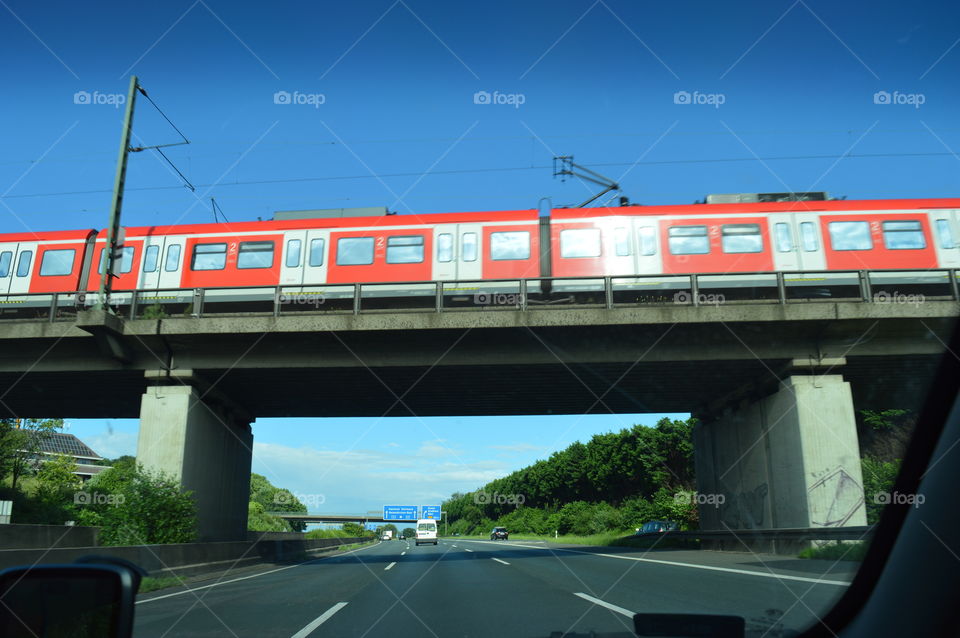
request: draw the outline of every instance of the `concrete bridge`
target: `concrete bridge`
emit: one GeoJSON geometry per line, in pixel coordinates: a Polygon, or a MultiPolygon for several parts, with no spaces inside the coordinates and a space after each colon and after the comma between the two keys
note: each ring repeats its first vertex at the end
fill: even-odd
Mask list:
{"type": "Polygon", "coordinates": [[[912,304],[878,303],[862,299],[709,305],[653,304],[547,307],[483,308],[470,312],[418,312],[388,309],[369,313],[300,312],[286,317],[275,312],[127,320],[88,311],[71,320],[0,320],[0,409],[4,416],[140,418],[138,461],[171,474],[197,494],[202,540],[241,539],[245,534],[252,439],[250,424],[256,417],[397,416],[690,412],[702,420],[695,433],[695,457],[699,492],[727,494],[725,507],[701,509],[704,528],[796,528],[865,524],[855,410],[916,407],[920,403],[960,311],[956,296],[912,304]]]}

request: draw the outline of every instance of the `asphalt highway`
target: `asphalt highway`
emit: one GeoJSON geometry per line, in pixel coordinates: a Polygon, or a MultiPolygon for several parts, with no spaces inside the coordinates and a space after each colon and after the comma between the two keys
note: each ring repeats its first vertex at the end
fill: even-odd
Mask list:
{"type": "Polygon", "coordinates": [[[240,576],[226,575],[219,580],[138,596],[134,636],[141,638],[158,636],[313,637],[538,637],[633,637],[633,613],[736,614],[746,619],[749,636],[784,637],[804,629],[823,615],[843,592],[855,569],[851,564],[800,560],[782,556],[674,550],[650,551],[606,547],[560,546],[547,543],[446,538],[435,545],[416,546],[410,541],[386,541],[346,553],[240,576]]]}

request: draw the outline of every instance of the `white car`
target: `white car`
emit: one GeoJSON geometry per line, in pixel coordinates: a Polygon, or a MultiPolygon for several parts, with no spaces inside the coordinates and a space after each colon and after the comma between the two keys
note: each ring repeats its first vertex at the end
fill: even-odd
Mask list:
{"type": "Polygon", "coordinates": [[[430,544],[437,545],[437,524],[436,520],[430,519],[419,519],[417,523],[415,544],[418,546],[421,544],[430,544]]]}

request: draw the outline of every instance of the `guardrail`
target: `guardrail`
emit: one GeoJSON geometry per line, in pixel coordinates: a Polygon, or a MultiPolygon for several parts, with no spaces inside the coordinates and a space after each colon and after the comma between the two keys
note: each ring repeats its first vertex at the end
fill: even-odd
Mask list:
{"type": "Polygon", "coordinates": [[[701,540],[712,540],[716,539],[749,541],[756,540],[806,541],[815,540],[862,540],[871,536],[874,531],[874,526],[850,526],[844,527],[760,529],[714,530],[701,530],[657,532],[638,534],[625,538],[656,538],[665,536],[671,538],[683,538],[701,540]]]}
{"type": "MultiPolygon", "coordinates": [[[[467,280],[453,281],[374,282],[343,284],[308,284],[116,291],[108,298],[118,315],[128,318],[147,319],[239,314],[288,315],[305,312],[351,314],[374,312],[432,312],[510,310],[538,310],[583,307],[608,308],[666,305],[711,306],[750,303],[782,304],[827,301],[903,304],[920,303],[928,299],[960,301],[958,269],[914,270],[867,270],[634,275],[467,280]]],[[[69,320],[96,302],[97,292],[0,294],[0,318],[69,320]]]]}

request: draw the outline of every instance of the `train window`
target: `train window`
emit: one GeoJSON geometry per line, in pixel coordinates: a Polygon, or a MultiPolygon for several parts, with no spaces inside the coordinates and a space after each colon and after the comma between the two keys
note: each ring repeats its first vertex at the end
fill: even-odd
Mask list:
{"type": "Polygon", "coordinates": [[[628,230],[624,227],[616,227],[614,230],[614,236],[615,252],[617,256],[627,256],[631,255],[630,240],[628,230]]]}
{"type": "Polygon", "coordinates": [[[774,225],[775,237],[778,252],[789,252],[793,251],[793,240],[791,230],[788,223],[779,222],[774,225]]]}
{"type": "Polygon", "coordinates": [[[920,220],[903,220],[901,221],[887,221],[882,224],[885,248],[893,250],[904,249],[926,249],[926,242],[920,220]]]}
{"type": "Polygon", "coordinates": [[[873,246],[869,223],[865,221],[835,221],[828,224],[831,241],[833,249],[839,251],[862,250],[870,250],[873,246]]]}
{"type": "Polygon", "coordinates": [[[31,261],[32,259],[32,251],[27,250],[20,253],[16,273],[16,277],[25,277],[29,275],[31,261]]]}
{"type": "Polygon", "coordinates": [[[461,240],[461,254],[463,262],[471,262],[476,261],[478,252],[478,242],[477,233],[471,232],[463,233],[461,240]]]}
{"type": "MultiPolygon", "coordinates": [[[[132,270],[134,253],[135,251],[134,247],[131,246],[122,248],[119,273],[122,274],[128,273],[132,270]]],[[[100,263],[98,271],[101,275],[104,272],[106,264],[106,250],[104,247],[100,252],[100,263]]]]}
{"type": "Polygon", "coordinates": [[[316,238],[311,240],[309,259],[309,265],[312,267],[318,267],[323,265],[324,261],[324,256],[325,242],[324,238],[316,238]]]}
{"type": "Polygon", "coordinates": [[[601,237],[600,230],[596,228],[584,228],[582,229],[569,229],[560,231],[560,250],[562,258],[584,258],[599,257],[601,253],[601,237]]]}
{"type": "Polygon", "coordinates": [[[158,263],[160,247],[156,245],[150,245],[145,249],[143,271],[150,273],[155,272],[158,268],[158,263]]]}
{"type": "Polygon", "coordinates": [[[424,237],[420,235],[415,236],[390,236],[387,241],[386,260],[388,264],[421,263],[424,261],[424,237]]]}
{"type": "Polygon", "coordinates": [[[656,232],[654,227],[645,226],[639,228],[640,254],[644,256],[651,256],[656,254],[656,232]]]}
{"type": "Polygon", "coordinates": [[[275,242],[271,241],[252,241],[248,242],[240,242],[237,263],[237,269],[255,269],[270,268],[273,266],[274,258],[275,242]]]}
{"type": "Polygon", "coordinates": [[[167,252],[164,269],[167,272],[173,272],[178,270],[181,251],[181,244],[172,244],[167,248],[167,252]]]}
{"type": "Polygon", "coordinates": [[[709,240],[707,233],[707,227],[703,225],[697,226],[673,226],[669,228],[668,234],[669,246],[671,254],[677,255],[696,254],[706,254],[710,253],[709,240]]]}
{"type": "Polygon", "coordinates": [[[337,246],[337,256],[336,261],[337,265],[368,265],[373,263],[374,259],[374,237],[347,237],[338,239],[337,246]]]}
{"type": "Polygon", "coordinates": [[[800,229],[801,239],[804,251],[809,252],[813,252],[818,250],[818,240],[813,222],[801,222],[800,229]]]}
{"type": "Polygon", "coordinates": [[[518,260],[529,259],[530,255],[530,233],[527,231],[507,231],[503,232],[494,232],[490,234],[490,258],[493,260],[518,260]]]}
{"type": "Polygon", "coordinates": [[[74,259],[76,255],[75,249],[59,249],[45,251],[42,258],[40,272],[40,276],[62,276],[69,275],[73,268],[74,259]]]}
{"type": "MultiPolygon", "coordinates": [[[[939,237],[941,249],[952,249],[956,247],[952,235],[948,220],[944,219],[937,219],[936,222],[937,233],[939,237]]],[[[2,263],[2,256],[0,256],[0,263],[2,263]]],[[[0,276],[4,276],[1,273],[0,276]]]]}
{"type": "Polygon", "coordinates": [[[437,242],[437,260],[441,263],[446,263],[452,261],[453,257],[453,236],[449,233],[443,233],[438,235],[437,242]]]}
{"type": "Polygon", "coordinates": [[[207,243],[194,245],[191,263],[191,270],[197,271],[216,270],[221,270],[225,268],[227,247],[226,243],[207,243]]]}
{"type": "Polygon", "coordinates": [[[290,267],[292,268],[299,267],[301,263],[301,239],[292,239],[287,241],[287,250],[285,262],[286,267],[290,267]]]}
{"type": "Polygon", "coordinates": [[[13,251],[5,251],[0,254],[0,278],[4,278],[10,276],[10,267],[12,260],[13,251]]]}
{"type": "Polygon", "coordinates": [[[726,253],[755,253],[763,251],[763,242],[759,224],[726,224],[722,226],[722,250],[726,253]]]}

